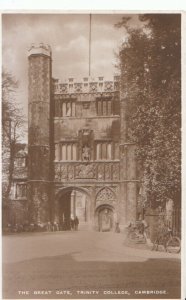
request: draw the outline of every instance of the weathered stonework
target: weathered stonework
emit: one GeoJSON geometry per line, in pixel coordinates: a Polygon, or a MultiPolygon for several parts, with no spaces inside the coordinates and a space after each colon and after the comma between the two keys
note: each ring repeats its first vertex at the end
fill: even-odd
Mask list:
{"type": "Polygon", "coordinates": [[[32,46],[29,52],[29,109],[28,138],[28,203],[30,211],[30,222],[39,223],[47,222],[50,218],[50,198],[51,192],[50,190],[52,178],[52,164],[51,160],[52,156],[52,143],[53,139],[52,135],[51,120],[50,120],[52,108],[51,103],[51,52],[50,47],[42,44],[37,45],[39,46],[32,46]]]}
{"type": "Polygon", "coordinates": [[[71,78],[61,83],[58,79],[52,79],[51,68],[51,51],[49,47],[42,44],[36,47],[32,46],[29,52],[29,131],[28,154],[29,158],[28,173],[28,189],[29,193],[28,202],[33,222],[44,222],[60,220],[60,215],[63,210],[62,205],[63,201],[68,204],[67,199],[72,191],[83,192],[86,196],[89,221],[94,228],[100,228],[100,218],[106,214],[111,215],[120,222],[121,228],[130,220],[134,220],[136,216],[136,204],[137,194],[136,185],[137,181],[136,174],[135,147],[127,138],[127,122],[126,118],[127,104],[127,90],[120,94],[120,82],[118,76],[114,76],[112,80],[101,77],[96,78],[86,77],[79,80],[71,78]]]}

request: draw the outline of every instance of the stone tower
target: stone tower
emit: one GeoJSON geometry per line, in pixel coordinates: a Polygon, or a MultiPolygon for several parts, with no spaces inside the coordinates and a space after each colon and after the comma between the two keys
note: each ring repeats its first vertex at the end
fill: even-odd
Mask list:
{"type": "Polygon", "coordinates": [[[28,170],[28,199],[30,222],[35,223],[43,223],[51,220],[50,200],[51,200],[51,183],[53,175],[51,161],[52,163],[52,132],[51,115],[52,111],[51,102],[52,75],[51,50],[49,46],[42,44],[36,45],[32,45],[28,52],[29,68],[28,73],[29,79],[28,102],[29,100],[28,119],[28,163],[29,161],[28,170]]]}

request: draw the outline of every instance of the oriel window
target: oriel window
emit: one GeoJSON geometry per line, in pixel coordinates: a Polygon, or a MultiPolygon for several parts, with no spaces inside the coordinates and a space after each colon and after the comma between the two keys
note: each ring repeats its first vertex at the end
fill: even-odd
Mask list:
{"type": "Polygon", "coordinates": [[[101,142],[96,142],[96,148],[95,146],[96,152],[96,160],[118,160],[119,158],[119,143],[114,142],[110,142],[100,141],[101,142]]]}
{"type": "Polygon", "coordinates": [[[111,99],[98,99],[97,102],[97,115],[100,116],[107,116],[112,115],[112,103],[111,99]]]}
{"type": "Polygon", "coordinates": [[[55,146],[55,160],[58,161],[73,161],[77,160],[77,144],[72,142],[63,143],[63,142],[61,143],[57,143],[55,146]]]}
{"type": "Polygon", "coordinates": [[[65,101],[57,99],[56,101],[55,99],[55,117],[75,117],[76,113],[76,109],[75,102],[73,101],[65,101]]]}

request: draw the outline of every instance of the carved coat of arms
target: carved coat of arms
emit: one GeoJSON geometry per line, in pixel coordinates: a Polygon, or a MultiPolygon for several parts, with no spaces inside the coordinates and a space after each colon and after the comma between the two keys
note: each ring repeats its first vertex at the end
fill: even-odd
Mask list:
{"type": "Polygon", "coordinates": [[[76,166],[76,178],[91,179],[96,179],[96,168],[95,164],[80,164],[76,166]]]}

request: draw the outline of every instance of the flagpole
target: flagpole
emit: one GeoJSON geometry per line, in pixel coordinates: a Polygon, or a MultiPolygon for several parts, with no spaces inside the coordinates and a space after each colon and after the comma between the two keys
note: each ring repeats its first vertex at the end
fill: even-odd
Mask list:
{"type": "Polygon", "coordinates": [[[91,74],[91,15],[90,13],[90,17],[89,32],[89,77],[91,74]]]}

